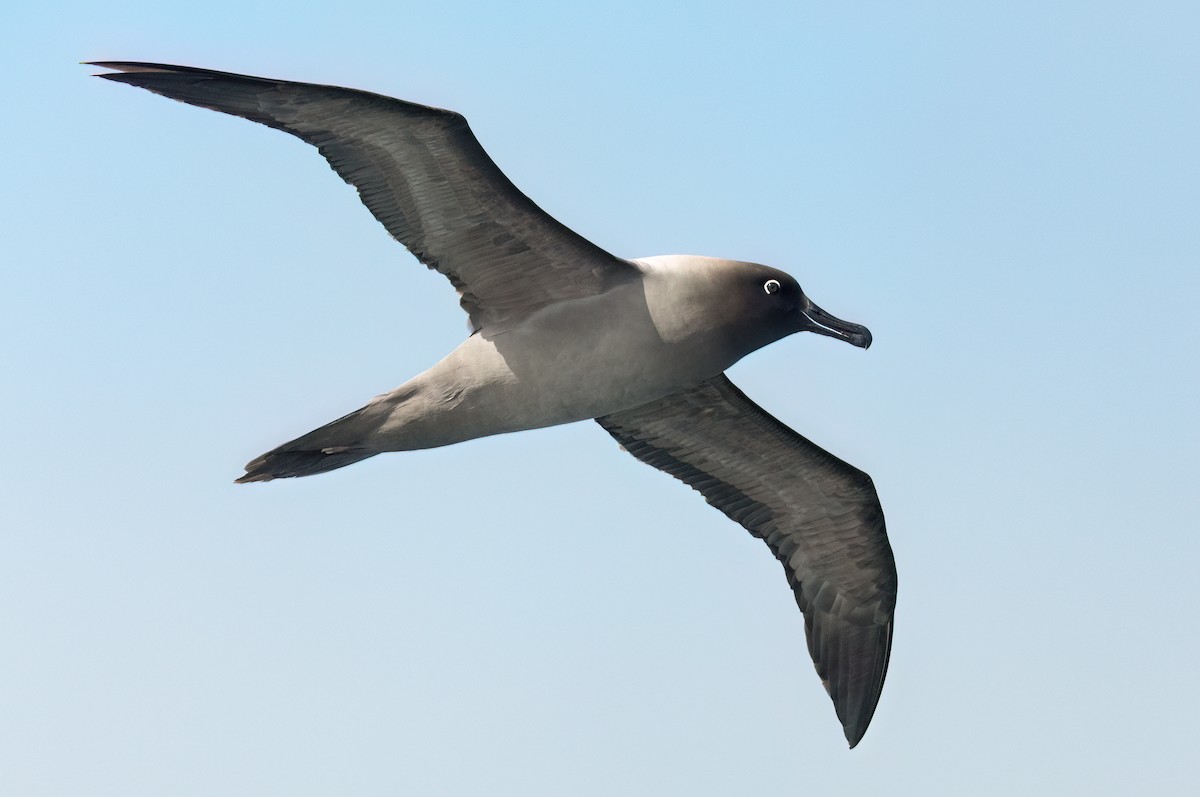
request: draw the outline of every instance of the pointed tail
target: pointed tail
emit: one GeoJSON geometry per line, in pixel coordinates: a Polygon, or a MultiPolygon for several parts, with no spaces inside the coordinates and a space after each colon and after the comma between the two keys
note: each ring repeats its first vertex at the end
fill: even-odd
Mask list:
{"type": "Polygon", "coordinates": [[[267,452],[246,465],[246,474],[236,480],[237,484],[306,476],[338,469],[373,456],[381,452],[364,443],[382,420],[376,404],[372,403],[341,418],[267,452]]]}

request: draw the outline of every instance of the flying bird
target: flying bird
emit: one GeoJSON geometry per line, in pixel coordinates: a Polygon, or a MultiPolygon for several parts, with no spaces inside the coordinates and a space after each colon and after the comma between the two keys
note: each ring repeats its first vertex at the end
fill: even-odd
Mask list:
{"type": "Polygon", "coordinates": [[[445,275],[459,292],[472,333],[436,365],[361,408],[251,460],[238,483],[325,473],[385,452],[437,447],[490,435],[593,419],[636,458],[679,479],[768,546],[782,564],[804,618],[808,648],[852,748],[861,740],[875,711],[887,672],[898,579],[878,497],[871,478],[801,436],[753,403],[723,373],[743,356],[795,332],[815,332],[867,349],[872,339],[866,327],[837,319],[814,304],[790,275],[765,265],[698,256],[665,256],[628,260],[610,254],[558,223],[518,190],[489,158],[460,114],[353,89],[268,79],[179,66],[130,62],[92,62],[113,71],[98,76],[276,128],[314,145],[393,237],[425,265],[445,275]]]}

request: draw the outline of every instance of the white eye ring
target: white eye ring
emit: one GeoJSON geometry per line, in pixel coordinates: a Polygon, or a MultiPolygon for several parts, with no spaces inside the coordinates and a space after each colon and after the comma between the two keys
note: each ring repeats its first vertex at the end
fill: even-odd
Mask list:
{"type": "Polygon", "coordinates": [[[770,279],[764,283],[763,288],[766,293],[770,295],[778,293],[781,287],[780,282],[774,279],[770,279]]]}

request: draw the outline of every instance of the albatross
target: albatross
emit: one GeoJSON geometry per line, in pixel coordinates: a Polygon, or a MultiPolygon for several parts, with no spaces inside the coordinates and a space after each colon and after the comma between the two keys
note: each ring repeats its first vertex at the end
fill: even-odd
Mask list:
{"type": "Polygon", "coordinates": [[[767,546],[781,563],[804,619],[808,648],[851,748],[860,742],[876,709],[886,674],[891,646],[898,576],[872,478],[803,437],[756,405],[723,374],[743,356],[791,334],[808,330],[865,349],[872,343],[868,328],[833,317],[809,299],[790,275],[766,265],[699,256],[665,256],[628,260],[612,255],[563,226],[518,190],[490,159],[461,114],[357,90],[161,64],[105,61],[90,64],[112,70],[97,76],[280,129],[314,145],[390,234],[426,266],[448,277],[471,323],[467,339],[428,370],[353,412],[253,459],[237,482],[260,482],[332,471],[382,453],[442,446],[490,435],[593,419],[633,456],[685,483],[767,546]]]}

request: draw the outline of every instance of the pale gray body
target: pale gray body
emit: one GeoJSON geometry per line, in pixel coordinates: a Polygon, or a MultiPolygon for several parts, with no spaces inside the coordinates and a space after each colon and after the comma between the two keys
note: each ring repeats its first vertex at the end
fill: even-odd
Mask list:
{"type": "Polygon", "coordinates": [[[596,296],[564,301],[542,308],[512,328],[495,335],[474,333],[436,365],[371,403],[353,422],[349,420],[328,443],[380,452],[410,450],[446,445],[485,436],[591,419],[636,407],[722,373],[745,353],[733,319],[713,324],[726,304],[720,285],[722,275],[746,263],[693,256],[665,256],[633,262],[644,269],[644,278],[627,282],[596,296]],[[714,289],[697,291],[698,284],[714,289]]]}
{"type": "Polygon", "coordinates": [[[283,130],[313,144],[395,238],[457,286],[474,331],[466,340],[431,368],[348,415],[250,461],[240,482],[267,481],[334,470],[380,453],[443,446],[485,436],[595,418],[633,456],[695,487],[715,507],[765,542],[781,563],[802,613],[809,650],[852,747],[861,739],[876,709],[890,657],[897,573],[872,479],[797,434],[750,401],[722,373],[747,353],[798,331],[818,332],[866,349],[872,340],[866,328],[834,318],[812,303],[790,275],[759,264],[693,256],[670,256],[631,261],[615,257],[560,225],[516,189],[487,156],[459,114],[358,91],[159,64],[104,62],[118,72],[101,76],[283,130]]]}

